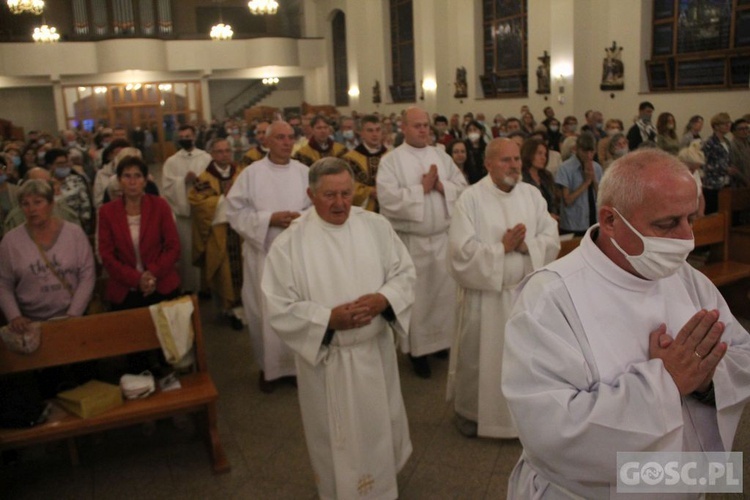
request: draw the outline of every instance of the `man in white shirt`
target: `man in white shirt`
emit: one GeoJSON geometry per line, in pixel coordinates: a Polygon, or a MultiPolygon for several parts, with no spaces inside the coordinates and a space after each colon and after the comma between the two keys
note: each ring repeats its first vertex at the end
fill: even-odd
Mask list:
{"type": "Polygon", "coordinates": [[[227,196],[227,218],[232,228],[243,237],[243,271],[242,302],[249,328],[254,356],[260,369],[259,386],[262,392],[270,393],[275,389],[274,380],[296,375],[293,354],[271,329],[262,296],[260,284],[267,253],[275,238],[311,204],[306,192],[308,185],[308,167],[290,157],[295,138],[293,128],[284,121],[275,121],[267,130],[266,141],[269,151],[266,156],[241,172],[227,196]]]}
{"type": "Polygon", "coordinates": [[[449,156],[444,151],[428,145],[430,126],[427,111],[412,106],[403,113],[404,143],[383,158],[380,163],[376,183],[381,214],[388,218],[409,251],[417,270],[417,282],[409,345],[405,346],[418,376],[429,379],[432,372],[426,355],[448,350],[452,342],[455,315],[456,283],[449,274],[446,264],[449,225],[455,202],[467,184],[464,176],[449,156]]]}
{"type": "Polygon", "coordinates": [[[197,292],[201,290],[200,269],[192,264],[192,231],[191,210],[188,198],[188,193],[197,178],[206,168],[212,160],[208,153],[195,147],[195,128],[191,125],[181,125],[178,131],[178,142],[181,148],[164,162],[162,173],[162,193],[175,214],[175,220],[181,247],[179,266],[179,271],[183,290],[197,292]]]}
{"type": "Polygon", "coordinates": [[[308,194],[315,208],[306,212],[278,237],[268,255],[262,283],[272,327],[295,353],[298,377],[299,397],[308,449],[318,485],[319,497],[325,499],[373,498],[390,499],[399,497],[396,478],[412,451],[403,399],[401,394],[397,359],[392,329],[405,341],[414,294],[415,270],[407,251],[387,221],[380,215],[352,206],[354,183],[352,171],[344,160],[326,157],[314,163],[310,170],[308,194]]]}
{"type": "Polygon", "coordinates": [[[453,397],[457,428],[467,437],[516,438],[517,431],[499,387],[501,376],[505,323],[509,315],[516,287],[527,274],[544,266],[556,258],[560,248],[557,224],[549,214],[546,202],[537,188],[521,181],[521,159],[518,147],[512,140],[499,138],[488,143],[484,162],[488,175],[464,191],[456,204],[449,232],[448,260],[451,273],[459,285],[457,309],[458,328],[451,352],[448,385],[448,398],[453,397]]]}
{"type": "Polygon", "coordinates": [[[691,222],[698,209],[698,189],[690,172],[679,160],[661,151],[650,149],[631,153],[613,163],[601,181],[598,197],[599,223],[588,230],[579,248],[526,279],[507,325],[501,384],[525,450],[510,479],[508,498],[611,498],[617,496],[617,452],[667,452],[730,451],[743,408],[750,397],[750,336],[737,321],[714,284],[684,261],[694,245],[691,222]]]}

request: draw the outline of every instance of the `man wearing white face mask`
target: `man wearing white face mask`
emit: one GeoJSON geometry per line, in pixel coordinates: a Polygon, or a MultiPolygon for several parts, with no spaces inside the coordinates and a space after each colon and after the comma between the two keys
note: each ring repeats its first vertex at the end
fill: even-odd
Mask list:
{"type": "Polygon", "coordinates": [[[334,135],[334,141],[344,145],[348,151],[354,150],[360,143],[359,138],[355,130],[355,120],[350,117],[343,117],[340,122],[340,128],[334,135]]]}
{"type": "MultiPolygon", "coordinates": [[[[617,496],[617,452],[663,452],[730,451],[744,405],[750,398],[750,336],[733,316],[720,293],[705,276],[684,262],[693,245],[691,222],[698,209],[698,188],[688,169],[672,156],[657,150],[640,150],[615,161],[602,179],[598,194],[599,223],[588,230],[579,249],[530,276],[523,285],[506,328],[502,386],[525,450],[510,479],[508,498],[611,498],[617,496]]],[[[638,498],[660,498],[642,494],[638,498]]]]}

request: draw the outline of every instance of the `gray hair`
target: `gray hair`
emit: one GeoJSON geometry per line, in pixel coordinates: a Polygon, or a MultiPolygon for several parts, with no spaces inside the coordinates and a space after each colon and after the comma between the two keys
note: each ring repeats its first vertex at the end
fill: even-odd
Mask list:
{"type": "Polygon", "coordinates": [[[625,134],[620,132],[615,134],[610,138],[607,149],[610,155],[614,156],[616,148],[616,144],[623,138],[627,138],[625,134]]]}
{"type": "Polygon", "coordinates": [[[334,175],[346,171],[354,180],[354,174],[352,168],[345,160],[335,157],[326,157],[317,161],[310,167],[308,177],[311,191],[315,192],[318,184],[321,178],[327,175],[334,175]]]}
{"type": "Polygon", "coordinates": [[[682,175],[692,177],[687,167],[675,157],[659,149],[645,149],[632,152],[614,161],[605,172],[598,189],[597,207],[608,206],[616,208],[626,217],[643,202],[645,194],[652,179],[644,173],[649,169],[655,168],[675,176],[682,175]]]}
{"type": "Polygon", "coordinates": [[[18,195],[17,195],[19,204],[21,204],[26,197],[31,196],[39,196],[45,199],[49,203],[53,203],[54,199],[54,190],[50,181],[39,179],[31,179],[23,182],[18,191],[18,195]]]}
{"type": "Polygon", "coordinates": [[[141,151],[137,148],[133,147],[126,147],[121,149],[114,159],[113,165],[116,171],[117,165],[125,158],[131,156],[136,157],[142,159],[142,155],[141,151]]]}
{"type": "Polygon", "coordinates": [[[210,153],[212,152],[216,144],[217,144],[221,142],[225,142],[229,143],[228,139],[223,137],[218,137],[211,139],[207,145],[207,146],[206,150],[210,153]]]}
{"type": "Polygon", "coordinates": [[[272,122],[270,122],[268,127],[266,128],[265,135],[266,138],[270,138],[272,136],[273,132],[274,129],[281,124],[285,125],[289,127],[293,130],[294,130],[292,126],[287,122],[283,120],[275,120],[272,122]]]}

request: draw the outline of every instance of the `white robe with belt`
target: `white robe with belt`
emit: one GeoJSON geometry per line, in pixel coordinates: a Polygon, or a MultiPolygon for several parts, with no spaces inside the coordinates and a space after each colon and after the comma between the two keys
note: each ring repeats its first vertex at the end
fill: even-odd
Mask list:
{"type": "Polygon", "coordinates": [[[520,183],[507,193],[497,188],[489,175],[462,193],[455,208],[449,232],[449,268],[459,286],[457,313],[457,333],[451,352],[447,394],[449,399],[455,397],[455,411],[464,417],[477,422],[479,436],[506,438],[517,437],[517,432],[500,387],[505,324],[511,310],[515,288],[527,274],[542,267],[556,258],[560,248],[557,224],[547,211],[547,205],[538,189],[528,183],[520,183]],[[506,255],[502,240],[505,232],[521,222],[526,228],[527,256],[515,251],[506,255]]]}
{"type": "Polygon", "coordinates": [[[413,356],[420,356],[449,348],[452,342],[455,318],[456,283],[449,274],[446,265],[448,237],[447,233],[455,202],[467,185],[464,176],[446,153],[434,147],[415,148],[405,143],[383,157],[378,169],[377,180],[377,191],[381,214],[388,218],[407,248],[417,270],[417,281],[410,335],[409,350],[413,356]],[[421,182],[423,175],[428,172],[432,164],[437,165],[438,175],[444,187],[444,195],[434,190],[425,195],[421,182]]]}
{"type": "Polygon", "coordinates": [[[383,216],[353,206],[347,221],[341,226],[328,224],[319,217],[314,209],[307,212],[276,240],[268,255],[262,283],[272,326],[296,355],[299,397],[307,443],[321,499],[392,499],[398,496],[396,477],[412,451],[406,414],[400,388],[395,343],[392,328],[405,340],[414,296],[415,269],[407,251],[383,216]],[[376,291],[386,297],[395,316],[391,328],[381,314],[365,327],[335,332],[330,347],[322,345],[332,308],[376,291]]]}
{"type": "Polygon", "coordinates": [[[231,227],[243,237],[243,271],[242,302],[249,329],[252,347],[256,362],[268,381],[295,374],[294,358],[291,352],[271,329],[262,299],[260,284],[267,252],[276,237],[282,232],[282,228],[270,226],[270,218],[275,211],[303,211],[311,205],[306,192],[308,185],[308,167],[294,160],[285,165],[274,164],[267,156],[240,173],[227,196],[226,215],[231,227]]]}
{"type": "MultiPolygon", "coordinates": [[[[501,384],[516,423],[524,451],[510,479],[509,498],[567,498],[572,494],[587,498],[617,498],[617,451],[730,451],[744,405],[750,398],[750,336],[732,315],[720,293],[705,276],[685,263],[674,276],[655,281],[643,280],[621,269],[602,253],[591,238],[598,225],[588,230],[579,248],[526,280],[506,326],[506,340],[501,384]],[[691,396],[682,397],[660,359],[649,360],[649,334],[665,322],[668,334],[674,338],[690,317],[702,309],[718,309],[726,328],[721,339],[728,344],[728,352],[718,365],[713,378],[717,406],[704,405],[691,396]]],[[[638,499],[661,497],[641,494],[638,499]]]]}
{"type": "Polygon", "coordinates": [[[206,151],[195,148],[190,152],[180,149],[165,161],[162,170],[162,194],[169,204],[175,216],[175,222],[181,246],[179,267],[182,289],[197,292],[201,289],[200,274],[200,269],[192,264],[192,230],[191,211],[186,192],[193,186],[185,183],[185,179],[188,173],[192,172],[197,176],[201,174],[211,162],[212,158],[206,151]]]}

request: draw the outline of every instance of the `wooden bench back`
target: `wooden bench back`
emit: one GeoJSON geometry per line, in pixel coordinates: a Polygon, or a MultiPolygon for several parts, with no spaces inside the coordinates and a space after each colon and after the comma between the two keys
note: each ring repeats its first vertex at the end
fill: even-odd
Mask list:
{"type": "Polygon", "coordinates": [[[582,237],[575,237],[571,239],[560,241],[561,246],[560,250],[558,254],[557,258],[561,258],[568,254],[577,248],[580,244],[582,240],[582,237]]]}
{"type": "Polygon", "coordinates": [[[693,231],[696,248],[706,246],[711,246],[711,261],[724,261],[728,260],[727,230],[727,216],[723,211],[695,219],[693,226],[693,231]]]}
{"type": "Polygon", "coordinates": [[[724,188],[719,193],[719,202],[718,211],[730,214],[734,212],[750,210],[750,188],[724,188]]]}
{"type": "MultiPolygon", "coordinates": [[[[43,322],[41,344],[38,350],[30,355],[20,354],[10,351],[0,341],[0,374],[17,373],[37,369],[117,356],[161,348],[148,307],[129,310],[43,322]]],[[[197,371],[206,371],[206,361],[202,335],[199,307],[196,297],[192,296],[194,308],[192,319],[195,336],[194,340],[197,371]]]]}

